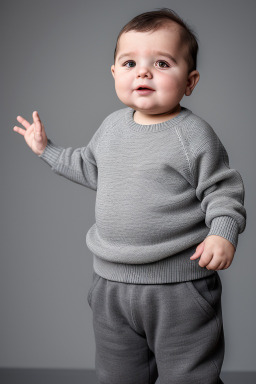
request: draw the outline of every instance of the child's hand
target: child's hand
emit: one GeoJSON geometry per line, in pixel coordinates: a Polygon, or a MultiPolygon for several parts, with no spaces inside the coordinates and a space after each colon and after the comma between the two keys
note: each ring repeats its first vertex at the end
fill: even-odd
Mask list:
{"type": "Polygon", "coordinates": [[[207,236],[204,241],[197,246],[196,251],[189,259],[194,260],[201,256],[199,263],[199,267],[205,267],[209,270],[218,270],[227,269],[231,265],[235,252],[235,248],[231,242],[224,238],[220,236],[214,235],[207,236]]]}
{"type": "Polygon", "coordinates": [[[44,126],[41,122],[37,111],[34,111],[32,115],[33,119],[33,124],[31,124],[27,121],[21,116],[17,116],[17,120],[25,127],[25,130],[19,127],[15,126],[14,126],[13,130],[18,133],[24,136],[24,138],[27,144],[32,150],[35,154],[40,155],[42,154],[47,144],[47,137],[45,131],[44,126]]]}

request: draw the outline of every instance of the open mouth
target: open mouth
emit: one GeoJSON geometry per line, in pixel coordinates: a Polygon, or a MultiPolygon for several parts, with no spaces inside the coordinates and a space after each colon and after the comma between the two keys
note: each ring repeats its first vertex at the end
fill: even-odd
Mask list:
{"type": "Polygon", "coordinates": [[[140,86],[135,89],[135,90],[137,93],[138,94],[142,96],[144,95],[144,96],[152,94],[154,91],[155,90],[151,88],[146,86],[144,87],[145,86],[140,86]]]}
{"type": "Polygon", "coordinates": [[[139,87],[135,89],[138,90],[147,90],[152,91],[154,90],[149,87],[139,87]]]}

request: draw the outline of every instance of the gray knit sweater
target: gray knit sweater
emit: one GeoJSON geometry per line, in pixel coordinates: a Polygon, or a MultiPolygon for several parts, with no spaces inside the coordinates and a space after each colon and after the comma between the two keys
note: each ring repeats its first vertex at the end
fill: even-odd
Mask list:
{"type": "Polygon", "coordinates": [[[206,276],[215,272],[198,266],[200,259],[190,260],[190,256],[194,253],[197,245],[210,235],[219,235],[230,241],[236,248],[239,234],[244,231],[246,224],[246,211],[244,207],[244,184],[238,171],[230,168],[228,154],[214,130],[209,124],[186,108],[182,107],[180,112],[176,117],[161,123],[149,125],[140,125],[133,120],[133,108],[127,107],[110,114],[103,122],[93,136],[87,146],[75,149],[58,147],[49,138],[45,150],[39,157],[52,167],[53,172],[96,191],[95,223],[86,234],[86,244],[94,256],[93,264],[95,272],[106,279],[129,283],[155,284],[186,281],[206,276]]]}

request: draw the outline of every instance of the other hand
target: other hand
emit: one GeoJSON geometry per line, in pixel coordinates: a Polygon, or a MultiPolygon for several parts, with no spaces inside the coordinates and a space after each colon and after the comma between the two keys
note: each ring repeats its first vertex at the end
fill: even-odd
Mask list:
{"type": "Polygon", "coordinates": [[[17,116],[17,120],[23,125],[25,129],[23,129],[17,126],[14,126],[13,130],[23,136],[27,144],[32,150],[35,154],[40,155],[42,154],[47,144],[47,137],[45,132],[44,125],[42,124],[37,111],[32,112],[33,123],[31,124],[21,116],[17,116]]]}
{"type": "Polygon", "coordinates": [[[209,270],[218,270],[227,269],[231,264],[234,257],[235,252],[235,248],[231,242],[224,238],[220,236],[215,235],[211,235],[206,237],[204,241],[197,246],[196,251],[189,259],[194,260],[201,256],[199,263],[199,267],[205,267],[209,270]]]}

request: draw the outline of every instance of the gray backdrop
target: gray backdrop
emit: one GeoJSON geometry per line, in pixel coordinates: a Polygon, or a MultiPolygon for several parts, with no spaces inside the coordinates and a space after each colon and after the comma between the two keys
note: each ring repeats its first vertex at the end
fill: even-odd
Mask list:
{"type": "Polygon", "coordinates": [[[223,371],[255,371],[255,326],[256,320],[255,297],[255,280],[256,262],[254,246],[256,221],[255,188],[255,60],[255,1],[251,0],[241,2],[196,0],[148,1],[103,1],[1,0],[1,6],[1,134],[1,201],[0,336],[0,367],[43,368],[94,368],[94,355],[95,349],[91,311],[86,299],[92,277],[92,255],[86,246],[85,235],[95,220],[94,209],[96,192],[69,181],[53,173],[50,168],[28,148],[23,138],[12,130],[14,125],[19,125],[15,117],[20,114],[32,123],[32,111],[37,110],[45,126],[48,137],[62,147],[80,147],[86,145],[105,117],[114,110],[124,107],[115,94],[114,83],[110,70],[117,35],[124,24],[137,14],[163,7],[171,7],[194,28],[199,37],[200,50],[198,68],[201,78],[192,96],[183,98],[182,104],[209,122],[221,139],[229,154],[231,166],[241,173],[245,186],[245,204],[248,213],[247,228],[240,238],[234,261],[229,269],[219,272],[223,283],[223,313],[226,342],[226,352],[223,371]]]}

